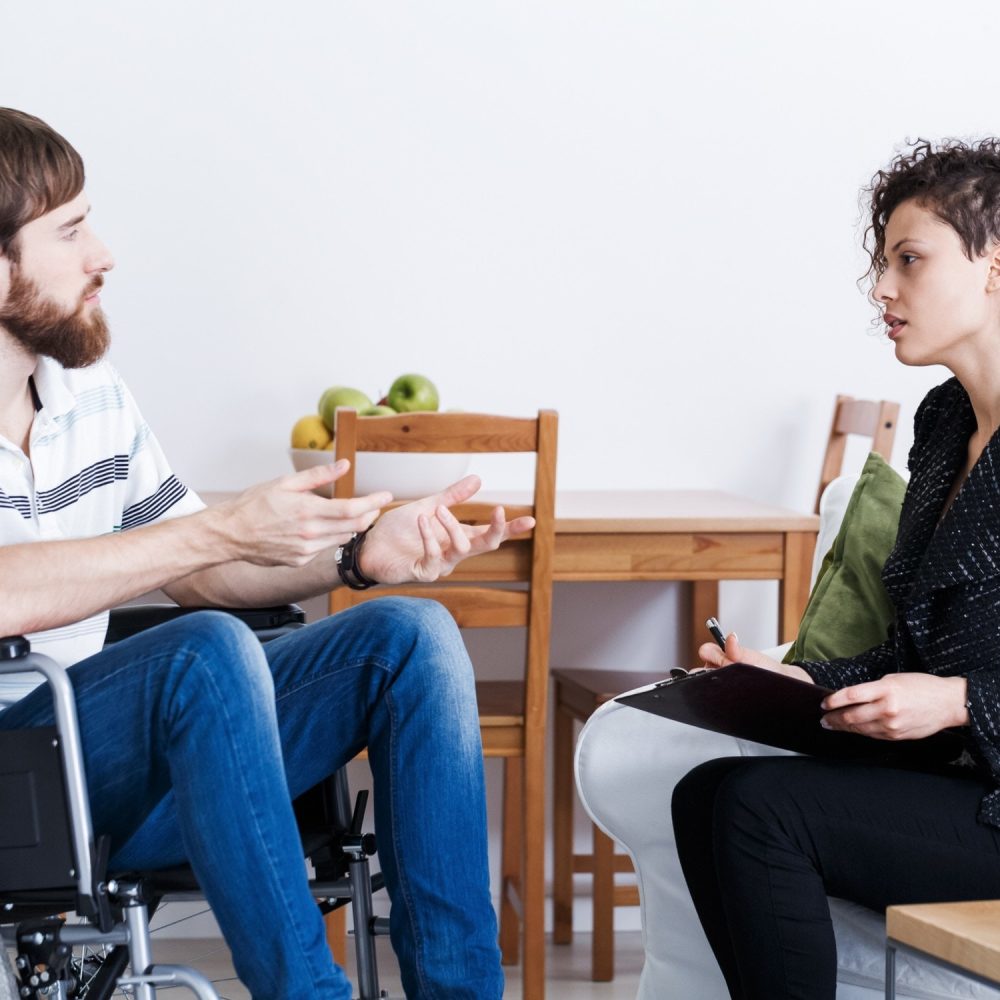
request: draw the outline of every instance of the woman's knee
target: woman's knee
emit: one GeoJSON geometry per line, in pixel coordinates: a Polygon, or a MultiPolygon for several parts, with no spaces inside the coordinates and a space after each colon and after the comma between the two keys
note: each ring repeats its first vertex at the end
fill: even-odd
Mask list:
{"type": "Polygon", "coordinates": [[[796,791],[796,758],[784,757],[747,758],[744,766],[733,770],[719,782],[714,799],[716,825],[729,831],[741,831],[770,839],[777,835],[786,835],[796,824],[796,818],[799,813],[799,796],[796,791]]]}
{"type": "Polygon", "coordinates": [[[748,759],[741,757],[721,757],[705,761],[693,768],[675,785],[672,797],[672,810],[675,817],[688,814],[695,808],[701,809],[714,803],[720,784],[731,774],[746,765],[748,759]]]}

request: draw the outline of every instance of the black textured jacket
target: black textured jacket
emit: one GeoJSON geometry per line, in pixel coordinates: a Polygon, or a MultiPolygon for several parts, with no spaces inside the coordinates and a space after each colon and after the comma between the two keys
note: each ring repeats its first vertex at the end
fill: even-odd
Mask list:
{"type": "MultiPolygon", "coordinates": [[[[969,396],[956,378],[932,389],[921,403],[915,418],[915,437],[908,461],[911,476],[903,503],[896,543],[882,571],[883,583],[896,608],[895,624],[885,642],[857,656],[824,662],[799,663],[816,682],[834,689],[874,680],[894,671],[967,676],[970,720],[968,746],[975,761],[991,775],[995,786],[1000,786],[1000,432],[992,437],[942,520],[941,513],[950,490],[967,460],[969,439],[977,427],[969,396]]],[[[1000,828],[1000,787],[996,787],[982,799],[979,820],[1000,828]]]]}

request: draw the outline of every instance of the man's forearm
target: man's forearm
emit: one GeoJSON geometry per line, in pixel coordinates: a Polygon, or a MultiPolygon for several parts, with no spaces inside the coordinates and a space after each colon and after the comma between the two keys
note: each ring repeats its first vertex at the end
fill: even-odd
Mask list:
{"type": "Polygon", "coordinates": [[[304,567],[281,567],[259,566],[244,562],[231,562],[210,567],[178,580],[163,588],[171,599],[184,606],[243,607],[264,607],[298,601],[326,593],[339,583],[333,547],[319,554],[304,567]]]}
{"type": "Polygon", "coordinates": [[[0,546],[0,635],[20,634],[62,626],[82,619],[230,558],[212,515],[204,512],[128,531],[84,539],[0,546]]]}

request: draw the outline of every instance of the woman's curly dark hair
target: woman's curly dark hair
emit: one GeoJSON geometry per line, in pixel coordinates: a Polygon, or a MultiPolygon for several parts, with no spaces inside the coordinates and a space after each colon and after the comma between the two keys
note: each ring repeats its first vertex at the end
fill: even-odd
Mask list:
{"type": "Polygon", "coordinates": [[[987,138],[971,143],[949,138],[937,143],[922,139],[912,142],[909,149],[898,154],[886,169],[878,171],[863,193],[870,194],[870,224],[865,232],[864,245],[870,259],[870,266],[866,276],[876,280],[886,271],[885,230],[892,212],[903,202],[912,199],[935,214],[958,234],[969,260],[984,254],[988,247],[1000,242],[1000,138],[987,138]]]}

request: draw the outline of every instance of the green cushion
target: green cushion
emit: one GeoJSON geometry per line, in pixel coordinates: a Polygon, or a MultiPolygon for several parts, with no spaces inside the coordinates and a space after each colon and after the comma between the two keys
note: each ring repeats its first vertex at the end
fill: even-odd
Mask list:
{"type": "Polygon", "coordinates": [[[847,506],[842,523],[831,550],[825,556],[801,621],[796,640],[784,658],[784,662],[832,659],[856,655],[884,641],[894,616],[894,608],[881,582],[881,570],[894,545],[906,483],[877,453],[871,453],[847,506]]]}

